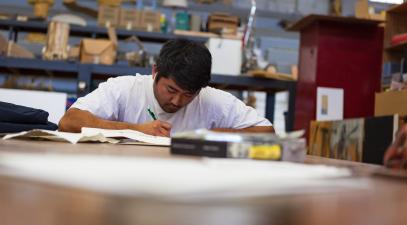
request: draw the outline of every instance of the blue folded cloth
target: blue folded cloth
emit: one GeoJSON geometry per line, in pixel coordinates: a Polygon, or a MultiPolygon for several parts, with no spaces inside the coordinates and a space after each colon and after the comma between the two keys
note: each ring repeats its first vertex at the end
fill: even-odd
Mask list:
{"type": "Polygon", "coordinates": [[[49,121],[48,120],[49,113],[45,111],[40,109],[36,109],[19,105],[17,105],[5,102],[0,102],[0,121],[3,122],[17,123],[32,124],[45,124],[49,121]]]}
{"type": "Polygon", "coordinates": [[[35,129],[39,129],[54,130],[59,129],[57,125],[48,121],[48,117],[49,113],[43,110],[13,104],[4,102],[0,102],[0,133],[5,133],[25,131],[35,129]]]}

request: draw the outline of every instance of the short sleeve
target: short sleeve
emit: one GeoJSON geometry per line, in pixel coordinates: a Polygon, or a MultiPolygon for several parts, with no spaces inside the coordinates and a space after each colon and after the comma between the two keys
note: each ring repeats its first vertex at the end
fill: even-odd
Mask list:
{"type": "Polygon", "coordinates": [[[225,114],[224,122],[225,127],[228,128],[240,129],[255,126],[271,126],[271,123],[266,119],[258,115],[255,109],[246,105],[240,100],[233,96],[232,95],[233,100],[230,101],[230,102],[224,110],[225,114]]]}
{"type": "Polygon", "coordinates": [[[119,113],[121,103],[123,100],[121,94],[121,90],[125,90],[124,85],[129,85],[129,81],[124,77],[120,77],[116,78],[109,78],[107,81],[100,84],[97,89],[96,89],[87,95],[78,99],[70,108],[75,108],[88,111],[100,118],[108,120],[117,120],[119,113]]]}
{"type": "Polygon", "coordinates": [[[226,128],[241,129],[254,126],[272,126],[272,124],[265,118],[258,115],[257,111],[253,108],[248,106],[243,102],[234,96],[229,93],[217,90],[216,96],[217,97],[213,96],[213,103],[215,103],[214,108],[212,108],[211,112],[216,120],[216,128],[226,128]]]}

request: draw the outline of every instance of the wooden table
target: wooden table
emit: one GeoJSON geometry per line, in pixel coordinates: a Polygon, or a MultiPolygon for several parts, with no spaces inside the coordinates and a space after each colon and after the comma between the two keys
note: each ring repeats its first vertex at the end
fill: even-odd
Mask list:
{"type": "MultiPolygon", "coordinates": [[[[372,184],[369,190],[340,191],[336,192],[305,194],[222,200],[204,200],[197,202],[186,202],[174,200],[165,200],[148,197],[131,198],[127,197],[112,195],[18,178],[11,176],[0,175],[0,224],[4,225],[13,224],[49,225],[60,224],[168,224],[192,224],[196,225],[205,224],[231,224],[235,225],[244,224],[307,224],[311,225],[342,224],[407,224],[407,179],[399,179],[370,175],[380,167],[372,165],[308,156],[305,163],[312,163],[351,167],[360,176],[365,177],[372,184]]],[[[168,148],[161,147],[132,146],[101,144],[80,144],[74,145],[56,142],[12,140],[6,141],[0,140],[0,152],[33,152],[37,154],[56,153],[124,155],[130,157],[144,157],[173,158],[197,161],[198,157],[183,157],[170,155],[168,148]]]]}

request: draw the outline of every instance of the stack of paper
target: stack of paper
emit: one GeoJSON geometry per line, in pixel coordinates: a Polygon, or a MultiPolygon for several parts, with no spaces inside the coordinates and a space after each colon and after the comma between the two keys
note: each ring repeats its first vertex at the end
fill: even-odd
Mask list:
{"type": "Polygon", "coordinates": [[[57,131],[41,130],[36,130],[26,131],[14,134],[10,134],[3,137],[4,140],[15,138],[19,138],[44,139],[56,141],[66,141],[75,144],[79,142],[88,142],[90,141],[97,142],[120,143],[120,139],[126,138],[132,140],[144,143],[153,144],[151,145],[169,146],[171,141],[169,137],[161,137],[144,134],[144,133],[132,130],[112,130],[93,128],[82,128],[81,133],[70,133],[57,131]]]}

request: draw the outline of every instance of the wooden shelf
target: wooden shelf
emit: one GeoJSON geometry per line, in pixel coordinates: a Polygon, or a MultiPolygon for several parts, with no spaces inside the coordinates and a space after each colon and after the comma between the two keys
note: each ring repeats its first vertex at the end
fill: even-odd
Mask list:
{"type": "MultiPolygon", "coordinates": [[[[206,4],[202,4],[196,3],[192,1],[188,1],[188,11],[207,12],[224,12],[232,14],[238,16],[242,18],[247,18],[250,12],[250,7],[246,8],[226,5],[219,3],[206,4]]],[[[258,8],[256,10],[256,16],[261,17],[271,18],[282,19],[293,21],[297,20],[303,16],[296,12],[290,13],[286,13],[269,10],[258,8]]]]}
{"type": "Polygon", "coordinates": [[[391,45],[392,38],[396,35],[402,34],[407,32],[407,2],[393,7],[386,12],[386,21],[384,33],[384,46],[385,46],[383,54],[384,62],[399,62],[404,56],[404,52],[407,48],[407,42],[402,43],[395,45],[391,45]]]}
{"type": "MultiPolygon", "coordinates": [[[[119,65],[83,64],[78,62],[58,61],[51,61],[39,59],[14,58],[4,57],[0,57],[0,72],[13,72],[11,71],[6,71],[10,69],[28,71],[43,71],[43,74],[56,71],[55,76],[61,72],[69,74],[79,74],[85,69],[81,67],[86,67],[86,71],[90,73],[90,74],[103,76],[104,79],[111,77],[125,75],[129,75],[138,73],[143,74],[151,74],[151,68],[143,67],[132,67],[125,65],[119,65]]],[[[295,81],[290,81],[276,80],[264,78],[257,78],[244,75],[238,76],[232,76],[216,74],[212,74],[211,84],[224,86],[227,89],[243,89],[256,90],[270,92],[280,91],[288,89],[290,85],[295,85],[295,81]]]]}
{"type": "Polygon", "coordinates": [[[395,45],[390,46],[385,48],[386,51],[397,52],[404,52],[407,48],[407,42],[405,42],[395,45]]]}
{"type": "MultiPolygon", "coordinates": [[[[150,42],[155,42],[162,43],[174,39],[186,39],[199,42],[205,42],[209,39],[206,37],[201,37],[193,36],[179,35],[168,33],[151,32],[134,30],[116,29],[117,36],[119,39],[123,39],[136,35],[141,41],[150,42]]],[[[0,20],[0,29],[12,31],[17,32],[39,32],[46,33],[48,28],[48,22],[30,21],[25,22],[13,20],[0,20]]],[[[70,36],[91,37],[107,37],[107,30],[105,27],[97,26],[86,26],[70,25],[70,36]]]]}
{"type": "MultiPolygon", "coordinates": [[[[77,95],[82,96],[88,94],[91,90],[92,81],[97,80],[105,80],[110,77],[114,77],[124,75],[132,75],[138,73],[146,75],[151,73],[151,68],[137,67],[132,67],[125,65],[110,65],[88,64],[83,64],[78,62],[58,61],[48,61],[39,59],[11,58],[0,56],[0,73],[22,74],[25,75],[31,74],[36,75],[52,74],[53,77],[69,77],[76,78],[78,82],[84,84],[85,88],[80,89],[78,85],[77,95]]],[[[240,90],[263,91],[267,93],[266,102],[266,116],[270,121],[274,121],[274,104],[275,102],[274,93],[286,90],[289,92],[289,107],[287,117],[287,131],[293,130],[294,113],[296,86],[296,81],[291,81],[277,80],[265,78],[250,77],[245,75],[235,76],[212,74],[211,78],[210,85],[223,89],[240,90]]]]}

